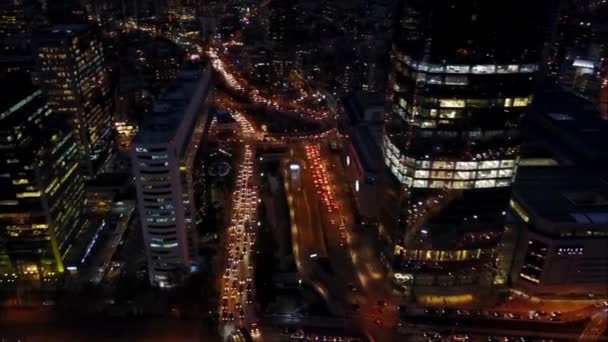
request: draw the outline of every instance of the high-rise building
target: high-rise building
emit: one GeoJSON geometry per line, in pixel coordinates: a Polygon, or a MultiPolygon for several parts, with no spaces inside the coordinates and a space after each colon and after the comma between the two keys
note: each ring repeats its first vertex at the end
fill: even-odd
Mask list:
{"type": "Polygon", "coordinates": [[[279,2],[271,2],[269,10],[269,33],[271,40],[281,43],[285,41],[287,33],[289,19],[290,17],[291,10],[294,6],[293,1],[281,1],[279,2]]]}
{"type": "Polygon", "coordinates": [[[101,43],[92,27],[87,25],[57,25],[51,27],[39,35],[36,40],[38,75],[41,87],[48,99],[51,109],[58,114],[65,114],[69,117],[78,145],[82,160],[83,167],[87,175],[91,176],[95,174],[110,152],[111,135],[111,112],[112,100],[109,83],[108,72],[104,63],[104,57],[101,43]]]}
{"type": "Polygon", "coordinates": [[[34,66],[34,62],[31,43],[31,36],[33,31],[46,24],[46,20],[43,14],[43,10],[41,4],[36,0],[8,0],[0,2],[0,75],[16,72],[31,72],[34,66]]]}
{"type": "Polygon", "coordinates": [[[535,75],[540,58],[545,20],[544,2],[509,1],[497,2],[441,0],[407,0],[401,6],[393,49],[394,65],[391,85],[393,112],[385,128],[384,147],[385,161],[401,188],[401,221],[390,229],[393,233],[392,245],[394,280],[421,303],[455,303],[474,300],[477,290],[493,283],[496,258],[494,248],[500,240],[504,227],[504,218],[517,165],[521,135],[520,124],[532,99],[535,75]]]}
{"type": "Polygon", "coordinates": [[[211,70],[207,65],[203,68],[197,64],[187,64],[180,70],[174,83],[154,105],[152,111],[147,113],[139,132],[132,145],[131,156],[138,200],[138,205],[147,256],[150,283],[154,286],[163,288],[177,286],[190,269],[192,255],[196,250],[196,227],[197,215],[194,199],[192,174],[197,153],[207,122],[208,102],[211,89],[211,70]]]}
{"type": "Polygon", "coordinates": [[[19,79],[4,79],[12,90],[0,93],[0,277],[11,282],[18,278],[51,282],[64,272],[64,257],[70,249],[73,238],[85,224],[83,213],[84,207],[84,185],[80,174],[78,152],[74,135],[65,120],[51,111],[42,92],[31,85],[28,76],[19,79]]]}
{"type": "Polygon", "coordinates": [[[42,19],[42,8],[40,3],[36,0],[8,0],[0,2],[0,39],[17,36],[30,33],[40,25],[44,23],[42,19]]]}

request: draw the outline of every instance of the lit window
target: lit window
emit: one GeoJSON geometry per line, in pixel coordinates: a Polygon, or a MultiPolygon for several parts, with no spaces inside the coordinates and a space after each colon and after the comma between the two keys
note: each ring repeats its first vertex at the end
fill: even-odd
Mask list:
{"type": "Polygon", "coordinates": [[[496,183],[496,181],[494,180],[479,180],[475,182],[475,188],[486,188],[495,187],[496,183]]]}
{"type": "Polygon", "coordinates": [[[510,186],[511,182],[511,180],[509,179],[503,179],[501,180],[497,180],[496,183],[496,187],[505,187],[510,186]]]}
{"type": "Polygon", "coordinates": [[[17,193],[16,196],[18,198],[33,198],[42,196],[40,191],[32,191],[34,192],[29,192],[17,193]]]}
{"type": "Polygon", "coordinates": [[[436,169],[453,169],[454,167],[454,162],[448,161],[434,161],[433,164],[433,168],[436,169]]]}
{"type": "Polygon", "coordinates": [[[436,127],[436,122],[434,121],[421,121],[421,125],[420,126],[424,128],[432,128],[436,127]]]}
{"type": "Polygon", "coordinates": [[[413,187],[418,188],[420,188],[427,187],[428,181],[424,180],[414,180],[413,185],[413,187]]]}
{"type": "Polygon", "coordinates": [[[512,169],[500,169],[498,173],[498,177],[502,178],[511,177],[513,173],[512,169]]]}
{"type": "Polygon", "coordinates": [[[476,65],[472,67],[472,73],[477,74],[484,74],[495,73],[496,67],[495,65],[476,65]]]}
{"type": "Polygon", "coordinates": [[[534,72],[537,68],[538,67],[534,64],[523,64],[525,65],[521,65],[520,71],[525,73],[534,72]]]}
{"type": "Polygon", "coordinates": [[[405,99],[401,98],[399,98],[399,106],[403,108],[403,109],[407,109],[407,101],[405,99]]]}
{"type": "Polygon", "coordinates": [[[453,119],[457,117],[457,111],[455,110],[442,110],[441,109],[439,118],[444,118],[453,119]]]}
{"type": "Polygon", "coordinates": [[[415,172],[415,178],[428,178],[429,176],[429,171],[423,170],[418,170],[416,171],[415,172]]]}
{"type": "Polygon", "coordinates": [[[457,162],[456,165],[456,169],[461,170],[473,170],[477,168],[478,164],[478,162],[457,162]]]}
{"type": "Polygon", "coordinates": [[[480,170],[481,169],[485,169],[498,168],[499,166],[499,161],[497,160],[493,160],[489,161],[481,161],[479,165],[480,170]]]}
{"type": "Polygon", "coordinates": [[[440,180],[432,180],[430,184],[430,188],[444,188],[449,187],[450,183],[451,182],[440,180]]]}
{"type": "Polygon", "coordinates": [[[445,84],[448,85],[467,85],[468,83],[468,78],[465,76],[446,76],[445,80],[445,84]]]}
{"type": "Polygon", "coordinates": [[[524,107],[528,105],[529,103],[529,98],[525,97],[521,98],[515,98],[513,101],[513,107],[524,107]]]}
{"type": "Polygon", "coordinates": [[[439,101],[440,107],[445,108],[464,108],[465,106],[465,100],[463,99],[440,99],[439,101]]]}
{"type": "Polygon", "coordinates": [[[470,179],[474,179],[475,177],[475,172],[457,171],[455,177],[455,179],[459,179],[463,180],[470,179]]]}
{"type": "Polygon", "coordinates": [[[431,84],[442,84],[442,77],[437,75],[433,75],[428,78],[428,83],[431,84]]]}
{"type": "Polygon", "coordinates": [[[495,170],[480,170],[478,173],[478,178],[481,179],[496,178],[497,174],[497,171],[495,170]]]}
{"type": "Polygon", "coordinates": [[[467,65],[447,65],[446,68],[447,73],[467,73],[470,71],[470,67],[467,65]]]}
{"type": "Polygon", "coordinates": [[[432,72],[441,73],[445,70],[443,65],[439,64],[430,64],[429,67],[429,71],[432,72]]]}
{"type": "Polygon", "coordinates": [[[500,164],[500,167],[503,168],[513,168],[515,165],[515,160],[502,160],[500,164]]]}

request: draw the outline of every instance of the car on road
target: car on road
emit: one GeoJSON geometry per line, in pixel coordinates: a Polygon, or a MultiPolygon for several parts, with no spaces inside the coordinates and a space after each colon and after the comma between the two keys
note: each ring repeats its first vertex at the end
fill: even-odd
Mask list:
{"type": "Polygon", "coordinates": [[[383,324],[382,320],[378,319],[377,318],[374,322],[378,327],[382,327],[383,325],[383,324]]]}

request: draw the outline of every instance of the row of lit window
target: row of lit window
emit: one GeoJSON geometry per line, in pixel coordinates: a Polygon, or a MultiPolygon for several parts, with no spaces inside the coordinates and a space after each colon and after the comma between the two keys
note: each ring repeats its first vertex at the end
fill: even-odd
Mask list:
{"type": "Polygon", "coordinates": [[[481,253],[481,249],[467,250],[427,250],[407,249],[397,244],[393,253],[397,256],[402,256],[408,258],[409,260],[426,261],[459,261],[480,259],[481,253]]]}
{"type": "Polygon", "coordinates": [[[415,61],[409,56],[405,55],[398,51],[395,51],[397,58],[402,62],[414,70],[435,73],[462,74],[501,74],[524,73],[531,73],[539,69],[536,64],[515,64],[503,65],[489,64],[465,65],[435,64],[415,61]]]}
{"type": "Polygon", "coordinates": [[[150,247],[153,248],[163,248],[165,249],[174,248],[178,246],[178,243],[177,242],[165,244],[150,243],[150,247]]]}
{"type": "Polygon", "coordinates": [[[462,189],[507,187],[512,184],[512,177],[506,178],[502,178],[484,179],[476,178],[472,180],[436,179],[417,179],[403,175],[403,171],[398,169],[395,165],[389,164],[391,171],[401,183],[414,188],[439,188],[462,189]]]}
{"type": "MultiPolygon", "coordinates": [[[[469,80],[468,76],[464,75],[448,75],[428,74],[423,72],[415,73],[411,73],[400,64],[398,64],[396,68],[402,74],[407,77],[411,77],[415,78],[416,82],[441,85],[451,85],[456,86],[467,85],[469,84],[469,80]]],[[[395,91],[399,91],[400,88],[395,83],[395,91]]]]}
{"type": "Polygon", "coordinates": [[[399,158],[400,152],[396,146],[387,138],[385,137],[384,141],[385,147],[388,153],[386,154],[392,161],[396,165],[402,164],[407,167],[413,168],[417,170],[425,169],[428,170],[456,170],[471,171],[497,169],[514,169],[518,162],[514,159],[492,160],[470,161],[430,160],[418,160],[408,157],[399,158]]]}
{"type": "Polygon", "coordinates": [[[500,98],[486,99],[474,98],[476,99],[440,98],[425,97],[420,99],[425,105],[424,107],[416,106],[412,106],[408,107],[408,102],[403,98],[399,98],[397,102],[400,107],[414,115],[422,115],[436,117],[443,112],[449,112],[449,110],[442,110],[438,111],[438,108],[479,108],[500,107],[510,108],[511,107],[526,107],[531,103],[532,99],[531,97],[500,98]],[[432,106],[439,106],[437,108],[428,108],[432,106]]]}
{"type": "Polygon", "coordinates": [[[412,170],[414,173],[413,177],[417,179],[424,179],[428,178],[433,179],[442,179],[451,180],[449,179],[462,180],[487,179],[502,178],[510,178],[513,174],[513,169],[486,170],[472,171],[444,171],[414,170],[410,168],[406,170],[406,174],[411,176],[412,170]]]}

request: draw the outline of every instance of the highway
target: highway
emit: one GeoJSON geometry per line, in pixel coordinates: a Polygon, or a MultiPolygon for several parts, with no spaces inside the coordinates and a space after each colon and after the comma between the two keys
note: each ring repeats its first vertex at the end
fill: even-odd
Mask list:
{"type": "MultiPolygon", "coordinates": [[[[258,198],[257,187],[255,183],[254,148],[246,142],[242,160],[237,163],[238,167],[235,188],[232,196],[231,215],[230,223],[223,240],[226,250],[224,264],[224,271],[221,282],[219,315],[221,320],[220,332],[226,339],[240,327],[248,327],[249,323],[256,322],[255,310],[252,305],[254,301],[254,288],[253,283],[254,265],[252,255],[255,251],[255,237],[258,226],[257,215],[258,198]]],[[[248,142],[257,137],[256,133],[251,125],[243,117],[235,116],[236,121],[239,122],[241,135],[248,142]]]]}
{"type": "Polygon", "coordinates": [[[577,341],[586,342],[593,342],[601,340],[604,341],[608,341],[608,339],[605,335],[602,339],[602,335],[608,327],[608,307],[604,307],[602,308],[598,308],[595,313],[591,317],[591,319],[579,337],[577,341]]]}
{"type": "MultiPolygon", "coordinates": [[[[302,191],[286,181],[286,186],[292,219],[292,233],[295,260],[299,270],[319,287],[323,289],[322,293],[329,299],[330,311],[354,323],[372,340],[381,341],[392,341],[397,321],[397,306],[390,299],[390,289],[382,272],[382,267],[373,253],[367,232],[356,231],[348,190],[348,185],[343,177],[343,171],[338,164],[337,157],[329,152],[325,144],[293,143],[291,149],[293,153],[290,160],[295,160],[302,166],[300,183],[302,191]],[[317,265],[316,258],[310,258],[311,254],[328,258],[331,264],[332,274],[328,274],[317,265]]],[[[289,178],[286,166],[284,173],[286,180],[289,178]]]]}

